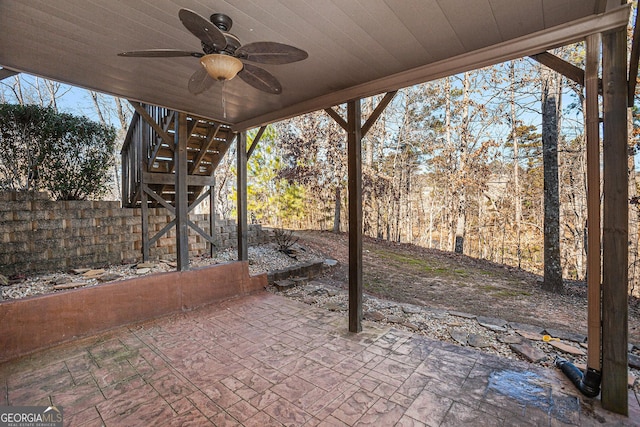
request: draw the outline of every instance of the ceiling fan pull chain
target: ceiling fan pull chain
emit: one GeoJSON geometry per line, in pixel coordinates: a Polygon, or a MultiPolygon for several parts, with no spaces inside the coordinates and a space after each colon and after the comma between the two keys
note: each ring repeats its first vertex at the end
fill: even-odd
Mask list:
{"type": "Polygon", "coordinates": [[[226,80],[223,80],[222,83],[222,96],[221,98],[222,100],[223,116],[225,120],[227,118],[226,109],[226,98],[225,94],[226,92],[225,88],[226,80]]]}

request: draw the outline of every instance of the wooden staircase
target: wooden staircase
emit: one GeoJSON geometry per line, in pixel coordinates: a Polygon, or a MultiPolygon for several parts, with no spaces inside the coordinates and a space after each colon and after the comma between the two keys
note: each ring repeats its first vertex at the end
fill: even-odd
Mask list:
{"type": "MultiPolygon", "coordinates": [[[[176,142],[175,134],[177,112],[168,109],[144,104],[132,103],[136,111],[133,117],[121,151],[122,161],[122,202],[124,207],[141,207],[145,185],[151,198],[148,206],[169,205],[175,207],[176,192],[175,187],[176,158],[175,153],[176,142]]],[[[231,144],[235,135],[228,126],[198,117],[187,115],[187,127],[188,201],[190,206],[196,202],[205,188],[212,185],[215,170],[231,144]]]]}
{"type": "Polygon", "coordinates": [[[177,270],[189,269],[188,229],[192,229],[210,243],[210,249],[212,255],[217,241],[215,234],[215,215],[209,215],[209,230],[205,231],[189,219],[188,213],[208,197],[213,212],[214,204],[215,171],[236,136],[228,126],[206,119],[154,106],[131,102],[135,110],[121,153],[122,159],[122,207],[141,208],[142,234],[142,259],[148,261],[151,246],[172,229],[176,229],[177,270]],[[163,207],[175,218],[150,237],[149,207],[163,207]]]}

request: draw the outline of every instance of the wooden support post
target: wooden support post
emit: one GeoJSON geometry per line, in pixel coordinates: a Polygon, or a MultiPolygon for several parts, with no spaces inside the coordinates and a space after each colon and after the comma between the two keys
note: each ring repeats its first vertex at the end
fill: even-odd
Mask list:
{"type": "Polygon", "coordinates": [[[627,131],[626,28],[619,29],[603,35],[603,104],[604,108],[603,171],[604,176],[603,255],[603,283],[602,302],[603,306],[602,345],[602,377],[601,396],[603,408],[628,416],[627,380],[628,376],[627,360],[628,320],[628,210],[627,131]]]}
{"type": "Polygon", "coordinates": [[[143,187],[141,190],[141,222],[142,244],[143,261],[146,262],[149,260],[150,251],[150,247],[148,225],[149,221],[148,204],[148,196],[143,187]]]}
{"type": "Polygon", "coordinates": [[[600,48],[601,38],[599,33],[586,37],[587,52],[585,74],[586,130],[587,195],[587,273],[588,295],[588,367],[597,371],[601,372],[601,270],[600,207],[600,156],[598,75],[600,58],[600,48]]]}
{"type": "Polygon", "coordinates": [[[349,332],[360,332],[362,328],[362,185],[361,162],[361,143],[362,135],[361,112],[361,104],[359,99],[348,102],[347,107],[348,157],[348,184],[349,198],[348,202],[349,212],[349,332]]]}
{"type": "MultiPolygon", "coordinates": [[[[217,237],[216,221],[215,223],[216,212],[217,206],[216,208],[215,187],[215,175],[212,176],[213,181],[209,188],[209,203],[210,209],[209,226],[210,234],[214,241],[218,241],[217,237]]],[[[210,244],[210,256],[213,257],[216,249],[214,244],[210,244]]]]}
{"type": "Polygon", "coordinates": [[[240,132],[237,137],[237,187],[236,191],[237,197],[237,228],[238,250],[238,261],[248,261],[248,240],[247,227],[248,229],[247,214],[247,151],[246,147],[247,141],[246,136],[246,132],[240,132]]]}
{"type": "Polygon", "coordinates": [[[175,133],[174,138],[175,142],[174,157],[174,163],[176,167],[175,174],[175,208],[176,230],[177,262],[177,270],[180,271],[188,270],[189,266],[188,229],[188,197],[187,176],[188,172],[187,168],[188,164],[187,159],[187,141],[188,137],[187,120],[187,115],[184,113],[178,113],[175,118],[175,133]]]}

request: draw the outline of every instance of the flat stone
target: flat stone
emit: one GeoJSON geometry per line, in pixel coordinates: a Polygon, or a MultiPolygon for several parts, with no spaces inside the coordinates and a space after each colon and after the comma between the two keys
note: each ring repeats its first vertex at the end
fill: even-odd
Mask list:
{"type": "Polygon", "coordinates": [[[177,263],[172,261],[162,261],[163,263],[172,268],[176,268],[177,267],[177,263]]]}
{"type": "Polygon", "coordinates": [[[80,275],[85,273],[91,270],[92,269],[86,268],[80,268],[78,269],[74,269],[70,270],[70,273],[77,275],[80,275]]]}
{"type": "Polygon", "coordinates": [[[441,320],[446,318],[448,316],[448,312],[444,310],[432,309],[425,309],[426,313],[429,317],[433,319],[437,319],[441,320]]]}
{"type": "Polygon", "coordinates": [[[378,311],[368,311],[364,313],[364,319],[368,320],[377,321],[381,321],[385,320],[385,318],[384,314],[378,311]]]}
{"type": "Polygon", "coordinates": [[[82,276],[88,279],[94,278],[98,278],[96,277],[100,276],[106,272],[104,269],[92,269],[94,270],[89,270],[83,273],[82,272],[82,276]]]}
{"type": "Polygon", "coordinates": [[[471,314],[462,312],[454,311],[449,311],[449,314],[453,316],[458,317],[469,319],[474,319],[478,316],[471,314]]]}
{"type": "Polygon", "coordinates": [[[404,326],[414,331],[420,331],[421,329],[419,326],[414,324],[414,323],[409,322],[405,322],[401,325],[404,326]]]}
{"type": "Polygon", "coordinates": [[[53,285],[62,285],[68,283],[69,283],[73,280],[71,278],[67,276],[63,276],[63,277],[56,278],[53,282],[53,285]]]}
{"type": "Polygon", "coordinates": [[[491,345],[490,341],[485,337],[479,334],[469,334],[468,339],[468,341],[469,345],[473,347],[480,348],[490,347],[491,345]]]}
{"type": "Polygon", "coordinates": [[[0,274],[0,286],[8,286],[9,284],[9,279],[5,276],[0,274]]]}
{"type": "Polygon", "coordinates": [[[540,334],[533,333],[523,330],[516,330],[517,333],[523,337],[530,340],[534,340],[541,341],[542,339],[542,335],[540,334]]]}
{"type": "Polygon", "coordinates": [[[557,349],[566,353],[574,355],[583,355],[586,353],[580,348],[578,348],[567,344],[560,341],[549,341],[548,344],[557,349]]]}
{"type": "Polygon", "coordinates": [[[345,304],[343,303],[330,302],[326,304],[325,303],[325,308],[330,311],[345,311],[347,308],[345,304]]]}
{"type": "Polygon", "coordinates": [[[528,360],[533,363],[537,363],[546,359],[547,358],[546,354],[542,351],[532,346],[529,342],[525,341],[519,344],[510,344],[509,346],[511,350],[527,359],[528,360]]]}
{"type": "Polygon", "coordinates": [[[452,328],[448,330],[450,337],[460,344],[464,346],[468,344],[467,343],[468,334],[466,330],[459,328],[452,328]]]}
{"type": "Polygon", "coordinates": [[[542,335],[544,332],[544,328],[539,326],[524,323],[514,322],[509,322],[508,325],[511,328],[515,330],[520,330],[542,335]]]}
{"type": "Polygon", "coordinates": [[[636,379],[636,377],[631,373],[629,373],[628,376],[628,387],[633,387],[635,383],[636,379]]]}
{"type": "Polygon", "coordinates": [[[506,332],[509,330],[505,327],[502,327],[494,325],[486,324],[480,324],[485,328],[495,332],[506,332]]]}
{"type": "Polygon", "coordinates": [[[83,281],[84,282],[71,282],[63,284],[53,286],[54,291],[55,290],[61,290],[72,289],[85,286],[88,283],[83,281]]]}
{"type": "Polygon", "coordinates": [[[149,268],[140,268],[136,270],[136,274],[139,275],[144,275],[150,272],[152,270],[149,268]]]}
{"type": "Polygon", "coordinates": [[[523,339],[522,337],[514,334],[503,334],[505,335],[501,335],[496,339],[501,342],[507,344],[517,344],[522,343],[523,339]]]}
{"type": "Polygon", "coordinates": [[[307,304],[311,305],[316,303],[316,302],[315,298],[309,297],[307,297],[302,300],[305,304],[307,304]]]}
{"type": "Polygon", "coordinates": [[[338,264],[338,261],[333,259],[325,259],[324,262],[324,264],[330,267],[334,266],[338,264]]]}
{"type": "Polygon", "coordinates": [[[98,282],[109,282],[121,279],[123,276],[119,274],[115,273],[106,273],[96,278],[100,281],[98,282]]]}
{"type": "Polygon", "coordinates": [[[293,281],[295,286],[305,285],[308,281],[308,278],[304,277],[296,277],[289,280],[293,281]]]}
{"type": "Polygon", "coordinates": [[[561,330],[550,328],[545,328],[545,332],[549,335],[556,338],[567,341],[572,341],[578,343],[585,342],[587,337],[584,335],[576,333],[561,330]]]}
{"type": "Polygon", "coordinates": [[[284,280],[274,281],[274,286],[280,291],[294,287],[296,284],[294,281],[287,279],[284,280]]]}
{"type": "Polygon", "coordinates": [[[504,329],[508,322],[507,321],[503,319],[480,316],[477,316],[476,321],[482,326],[487,327],[494,326],[492,327],[502,328],[504,329]]]}
{"type": "Polygon", "coordinates": [[[321,287],[318,287],[309,293],[309,295],[318,296],[324,296],[328,295],[328,290],[321,287]]]}
{"type": "Polygon", "coordinates": [[[633,368],[638,369],[640,369],[640,357],[634,354],[629,353],[628,356],[628,365],[633,368]]]}
{"type": "Polygon", "coordinates": [[[141,262],[143,263],[139,263],[137,266],[138,269],[149,268],[149,269],[152,268],[156,267],[156,264],[151,262],[141,262]]]}
{"type": "Polygon", "coordinates": [[[421,312],[422,310],[422,308],[418,306],[410,305],[402,305],[402,310],[404,313],[411,314],[417,314],[421,312]]]}
{"type": "Polygon", "coordinates": [[[327,289],[326,291],[328,296],[331,297],[338,295],[338,291],[333,289],[327,289]]]}
{"type": "Polygon", "coordinates": [[[391,323],[401,324],[406,320],[403,317],[394,315],[391,315],[387,317],[387,321],[391,323]]]}

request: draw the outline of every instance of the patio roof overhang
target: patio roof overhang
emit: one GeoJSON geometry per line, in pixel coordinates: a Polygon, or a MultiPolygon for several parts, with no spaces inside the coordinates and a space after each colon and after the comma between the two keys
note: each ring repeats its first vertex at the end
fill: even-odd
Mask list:
{"type": "Polygon", "coordinates": [[[583,39],[585,35],[627,25],[628,7],[620,7],[621,0],[422,0],[406,1],[379,0],[330,2],[270,1],[211,1],[206,4],[195,0],[143,0],[120,2],[73,0],[5,0],[0,5],[0,65],[9,71],[24,72],[128,99],[161,106],[227,123],[239,131],[331,106],[515,58],[530,55],[583,39]],[[187,83],[192,73],[200,66],[196,58],[124,58],[116,56],[118,52],[156,48],[200,50],[200,42],[182,26],[177,14],[180,8],[188,8],[206,17],[215,12],[227,13],[234,21],[232,32],[244,43],[265,40],[291,44],[308,51],[309,59],[298,63],[264,66],[282,82],[283,90],[281,95],[263,94],[237,78],[197,96],[188,93],[187,83]],[[225,96],[226,116],[221,102],[225,96]]]}
{"type": "MultiPolygon", "coordinates": [[[[594,49],[602,33],[604,164],[604,211],[602,249],[602,303],[590,304],[595,330],[602,330],[602,373],[602,406],[625,415],[628,411],[626,391],[627,303],[627,175],[623,166],[627,159],[626,109],[629,86],[626,73],[626,27],[630,11],[625,0],[406,0],[326,1],[310,2],[279,0],[211,1],[207,7],[195,0],[137,0],[119,2],[94,0],[2,0],[0,6],[0,78],[23,72],[225,123],[240,133],[240,147],[246,142],[245,130],[309,112],[348,102],[346,121],[335,112],[327,111],[347,131],[349,151],[350,295],[350,331],[359,331],[362,312],[362,236],[360,142],[368,124],[362,125],[359,99],[439,78],[544,51],[587,38],[591,56],[584,76],[589,99],[596,99],[586,120],[597,125],[587,132],[599,169],[598,52],[594,49]],[[238,79],[214,87],[198,97],[188,93],[187,81],[200,64],[193,58],[146,59],[117,57],[118,52],[156,48],[197,50],[200,42],[182,26],[177,16],[179,8],[187,8],[205,16],[215,12],[227,13],[236,21],[232,31],[244,43],[266,40],[294,45],[309,52],[308,60],[281,66],[264,66],[282,82],[283,93],[275,96],[259,92],[238,79]]],[[[238,226],[239,255],[246,244],[246,191],[239,191],[238,226]]],[[[183,213],[177,222],[186,226],[186,174],[176,173],[176,189],[182,184],[176,204],[183,213]]],[[[238,170],[246,170],[247,152],[238,150],[238,170]]],[[[238,173],[238,189],[246,188],[246,174],[238,173]]],[[[599,295],[601,289],[597,273],[593,292],[599,295]]],[[[599,196],[599,177],[591,195],[599,196]]],[[[638,38],[633,47],[637,58],[638,38]]]]}

